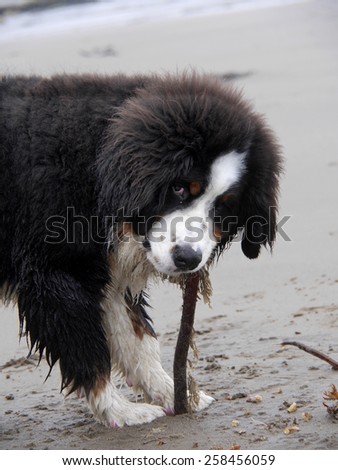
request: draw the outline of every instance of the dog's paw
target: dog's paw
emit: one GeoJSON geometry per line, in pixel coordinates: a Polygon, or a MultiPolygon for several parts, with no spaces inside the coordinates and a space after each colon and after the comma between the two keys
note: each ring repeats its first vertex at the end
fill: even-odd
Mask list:
{"type": "Polygon", "coordinates": [[[158,406],[128,402],[128,404],[124,410],[106,409],[101,415],[95,414],[98,421],[110,428],[119,428],[125,425],[130,426],[143,424],[151,422],[156,419],[165,416],[164,410],[158,406]]]}
{"type": "MultiPolygon", "coordinates": [[[[190,395],[188,391],[188,400],[191,411],[196,412],[203,410],[212,404],[216,400],[212,397],[207,395],[201,391],[197,391],[199,392],[195,392],[193,398],[190,398],[190,395]]],[[[173,392],[164,399],[161,404],[164,409],[167,416],[175,416],[174,405],[174,396],[173,392]]]]}
{"type": "Polygon", "coordinates": [[[215,400],[213,397],[207,395],[202,391],[198,391],[198,396],[195,402],[192,406],[192,410],[197,412],[202,410],[206,408],[212,404],[215,400]]]}
{"type": "Polygon", "coordinates": [[[88,398],[88,404],[96,419],[98,421],[108,427],[113,428],[123,427],[125,425],[131,426],[148,423],[158,418],[165,416],[165,412],[162,407],[154,405],[142,403],[134,403],[129,401],[118,393],[115,387],[109,384],[104,391],[99,394],[90,394],[88,398]]]}

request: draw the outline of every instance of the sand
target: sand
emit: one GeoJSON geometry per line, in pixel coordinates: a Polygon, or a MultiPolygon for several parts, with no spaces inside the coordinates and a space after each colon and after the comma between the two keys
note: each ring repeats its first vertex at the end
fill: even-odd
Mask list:
{"type": "MultiPolygon", "coordinates": [[[[277,134],[284,149],[287,167],[282,182],[280,217],[281,227],[273,255],[265,251],[257,261],[246,260],[235,242],[212,273],[214,291],[211,309],[200,302],[196,316],[196,342],[200,356],[193,373],[201,388],[217,399],[204,413],[164,418],[147,425],[110,430],[94,422],[83,400],[71,396],[66,399],[59,393],[59,373],[56,367],[46,383],[46,364],[37,365],[35,359],[25,360],[27,349],[24,339],[18,346],[18,322],[15,310],[4,307],[0,317],[1,371],[0,404],[0,449],[230,449],[234,444],[244,449],[338,449],[337,420],[328,414],[323,404],[323,393],[334,383],[338,386],[338,373],[326,363],[292,346],[281,348],[282,340],[297,340],[316,348],[338,359],[337,321],[338,305],[338,141],[337,137],[338,107],[338,3],[334,0],[310,1],[288,6],[200,18],[78,30],[37,38],[27,38],[0,44],[0,73],[50,73],[95,71],[104,73],[179,70],[190,67],[218,74],[234,73],[239,75],[235,83],[265,116],[277,134]],[[263,398],[258,404],[247,401],[247,397],[257,395],[263,398]],[[297,410],[290,414],[286,408],[295,401],[297,410]],[[247,396],[229,400],[229,396],[239,393],[247,396]],[[298,429],[286,434],[285,429],[295,425],[298,429]]],[[[152,314],[161,345],[164,367],[171,373],[174,350],[180,318],[181,295],[175,287],[164,284],[151,288],[152,314]]]]}

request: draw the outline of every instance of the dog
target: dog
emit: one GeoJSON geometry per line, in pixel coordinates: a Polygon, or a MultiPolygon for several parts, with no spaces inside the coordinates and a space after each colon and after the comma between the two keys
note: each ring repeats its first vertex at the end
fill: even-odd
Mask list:
{"type": "MultiPolygon", "coordinates": [[[[125,76],[59,75],[50,78],[15,76],[2,77],[0,88],[0,225],[0,283],[3,300],[17,302],[22,335],[27,336],[31,352],[45,357],[51,370],[58,361],[60,367],[63,391],[84,394],[95,419],[109,427],[140,424],[174,413],[173,381],[162,367],[158,342],[148,312],[147,285],[150,279],[161,277],[176,282],[197,271],[207,273],[210,266],[235,237],[241,237],[241,250],[250,260],[258,257],[262,246],[272,247],[276,234],[276,223],[282,156],[276,138],[263,119],[236,90],[215,77],[193,73],[125,76]],[[121,374],[129,386],[143,393],[145,403],[133,403],[124,398],[113,381],[114,372],[121,374]]],[[[214,399],[200,391],[196,410],[206,408],[214,399]]]]}

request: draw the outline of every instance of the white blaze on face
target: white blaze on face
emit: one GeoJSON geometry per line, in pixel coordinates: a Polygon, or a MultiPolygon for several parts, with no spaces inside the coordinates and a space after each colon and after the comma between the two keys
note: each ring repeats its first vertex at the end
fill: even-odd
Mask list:
{"type": "Polygon", "coordinates": [[[219,157],[212,163],[209,179],[209,183],[204,193],[187,206],[164,216],[158,221],[154,223],[148,234],[150,249],[147,255],[149,260],[159,272],[171,275],[179,274],[183,272],[195,272],[202,268],[208,260],[217,244],[216,240],[213,234],[213,225],[209,218],[209,214],[212,209],[217,198],[228,190],[232,185],[238,181],[243,173],[245,154],[233,152],[219,157]],[[200,263],[193,269],[183,270],[178,268],[174,261],[173,255],[174,251],[187,246],[191,247],[194,252],[201,255],[200,263]]]}

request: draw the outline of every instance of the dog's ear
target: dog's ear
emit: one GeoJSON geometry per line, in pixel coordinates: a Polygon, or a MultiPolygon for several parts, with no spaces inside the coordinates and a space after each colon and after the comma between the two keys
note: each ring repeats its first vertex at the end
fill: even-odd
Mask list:
{"type": "Polygon", "coordinates": [[[269,245],[271,249],[276,236],[276,221],[278,204],[279,182],[279,177],[282,170],[282,163],[281,152],[271,131],[265,125],[261,118],[257,116],[257,121],[251,144],[248,150],[246,164],[245,187],[241,197],[239,215],[239,226],[243,227],[242,240],[241,244],[243,253],[250,259],[257,258],[260,252],[261,246],[269,245]]]}

